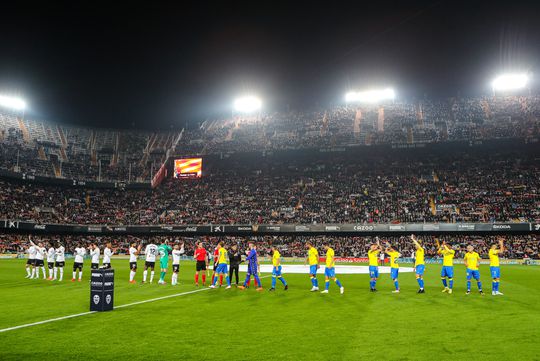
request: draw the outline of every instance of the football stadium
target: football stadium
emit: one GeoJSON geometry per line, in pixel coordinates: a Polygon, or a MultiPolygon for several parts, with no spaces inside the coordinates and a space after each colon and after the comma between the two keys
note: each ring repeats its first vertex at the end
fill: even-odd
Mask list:
{"type": "Polygon", "coordinates": [[[85,2],[37,7],[8,5],[1,26],[4,35],[0,67],[0,360],[357,360],[366,359],[389,360],[540,360],[540,27],[537,3],[507,4],[430,1],[403,4],[304,6],[297,4],[172,4],[116,5],[85,2]]]}

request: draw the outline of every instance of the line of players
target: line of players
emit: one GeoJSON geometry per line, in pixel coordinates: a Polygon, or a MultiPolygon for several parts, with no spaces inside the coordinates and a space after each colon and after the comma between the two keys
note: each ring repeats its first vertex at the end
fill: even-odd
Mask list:
{"type": "MultiPolygon", "coordinates": [[[[28,257],[26,264],[26,270],[27,274],[25,278],[34,279],[40,279],[40,269],[42,272],[42,278],[52,281],[63,281],[65,262],[65,248],[59,243],[56,244],[39,242],[36,244],[29,238],[29,246],[26,250],[28,257]],[[45,264],[46,262],[49,273],[48,278],[46,271],[45,264]]],[[[74,257],[73,272],[71,282],[77,281],[77,270],[78,272],[78,281],[81,282],[84,257],[87,253],[87,249],[81,246],[77,246],[73,251],[74,257]]],[[[97,244],[92,243],[88,248],[88,252],[91,257],[91,269],[99,269],[100,250],[97,244]]],[[[102,268],[111,268],[111,257],[116,251],[109,242],[103,252],[103,261],[102,268]]]]}
{"type": "MultiPolygon", "coordinates": [[[[441,272],[441,280],[444,287],[442,291],[444,293],[452,294],[454,282],[454,265],[453,263],[455,252],[450,245],[444,242],[441,244],[436,240],[438,250],[437,253],[443,257],[443,266],[441,272]]],[[[479,265],[481,258],[472,245],[468,245],[464,260],[466,268],[467,289],[466,293],[468,296],[471,292],[471,284],[472,278],[476,280],[479,293],[483,295],[482,283],[480,279],[479,265]]],[[[505,251],[503,239],[499,239],[498,243],[493,243],[489,251],[490,267],[490,271],[492,279],[492,295],[497,296],[504,295],[499,291],[500,277],[500,264],[499,255],[505,251]]],[[[425,251],[421,241],[412,234],[410,237],[416,249],[415,254],[415,273],[419,288],[418,293],[425,293],[424,282],[423,276],[425,269],[424,255],[425,251]]],[[[368,253],[370,280],[370,292],[376,292],[376,283],[379,276],[378,267],[378,256],[383,250],[377,237],[377,242],[371,245],[368,253]]],[[[399,270],[398,260],[402,255],[387,243],[384,251],[390,258],[391,277],[394,283],[395,289],[392,293],[400,293],[398,278],[399,270]]]]}
{"type": "MultiPolygon", "coordinates": [[[[48,251],[42,242],[35,244],[30,239],[30,246],[27,250],[29,256],[26,267],[27,274],[26,278],[39,279],[39,269],[43,271],[43,279],[47,279],[44,262],[46,256],[49,272],[48,280],[62,280],[65,261],[64,248],[60,243],[55,249],[50,243],[48,251]]],[[[156,258],[159,256],[161,276],[157,284],[165,284],[165,276],[168,270],[169,252],[173,259],[173,272],[171,284],[177,285],[180,259],[184,251],[184,244],[177,242],[172,248],[165,239],[161,245],[149,244],[144,248],[145,262],[142,282],[146,283],[150,272],[149,282],[153,283],[156,258]]],[[[229,255],[224,243],[220,241],[213,254],[214,263],[212,279],[210,287],[215,288],[218,280],[222,284],[224,277],[227,284],[226,290],[231,288],[231,278],[235,272],[238,285],[238,267],[242,260],[237,251],[237,246],[232,246],[233,255],[229,255]]],[[[453,294],[453,262],[455,251],[445,241],[441,244],[437,241],[438,254],[443,255],[443,265],[441,273],[441,279],[444,287],[442,292],[453,294]]],[[[480,257],[472,245],[468,245],[464,260],[467,273],[467,294],[471,294],[471,281],[473,277],[477,282],[479,293],[483,294],[479,271],[480,257]]],[[[253,276],[258,291],[263,290],[259,276],[260,270],[255,243],[249,243],[246,260],[248,264],[246,278],[243,285],[239,285],[240,290],[248,287],[253,276]]],[[[498,244],[493,244],[489,252],[490,268],[492,279],[492,295],[504,295],[499,291],[500,275],[499,255],[505,251],[502,238],[498,244]]],[[[420,240],[411,234],[411,239],[415,247],[415,273],[419,288],[418,293],[425,293],[423,276],[425,269],[424,255],[425,251],[420,240]]],[[[371,245],[368,254],[371,292],[376,292],[376,284],[379,277],[378,264],[378,257],[383,250],[377,237],[377,242],[371,245]]],[[[210,256],[200,241],[193,254],[196,261],[195,284],[199,287],[199,277],[202,270],[202,285],[206,285],[206,275],[210,256]]],[[[332,279],[344,294],[344,288],[335,275],[334,251],[329,244],[325,244],[326,255],[325,288],[321,293],[328,293],[330,281],[332,279]]],[[[311,291],[318,291],[317,271],[319,267],[319,253],[309,242],[305,244],[309,252],[306,261],[310,266],[311,291]]],[[[287,291],[288,285],[282,275],[281,255],[276,247],[272,247],[272,284],[270,291],[275,290],[276,282],[279,279],[287,291]]],[[[384,252],[390,257],[391,276],[395,287],[394,293],[400,293],[398,277],[400,253],[387,243],[384,252]]],[[[129,249],[130,283],[136,283],[137,259],[141,251],[141,245],[132,242],[129,249]]],[[[82,279],[83,260],[87,250],[79,245],[74,251],[75,256],[72,282],[76,281],[76,271],[79,271],[78,282],[82,279]]],[[[94,243],[87,249],[92,259],[91,269],[99,268],[100,248],[94,243]]],[[[111,268],[110,259],[117,249],[112,249],[111,243],[107,243],[103,256],[102,268],[111,268]]]]}

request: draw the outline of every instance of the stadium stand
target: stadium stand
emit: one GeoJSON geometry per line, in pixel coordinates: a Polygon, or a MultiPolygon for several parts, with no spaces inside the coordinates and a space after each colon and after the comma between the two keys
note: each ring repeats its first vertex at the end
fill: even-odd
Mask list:
{"type": "Polygon", "coordinates": [[[263,157],[224,159],[205,159],[206,170],[202,179],[181,181],[170,178],[156,189],[141,189],[70,187],[0,179],[0,219],[14,219],[39,222],[78,224],[194,224],[366,223],[440,222],[444,223],[467,222],[538,222],[540,218],[540,165],[538,152],[477,150],[473,148],[466,151],[448,150],[414,153],[397,151],[386,154],[358,155],[345,153],[317,153],[306,159],[295,156],[268,158],[263,157]]]}
{"type": "Polygon", "coordinates": [[[61,126],[46,122],[19,118],[10,114],[0,114],[0,168],[51,177],[85,180],[135,182],[149,182],[152,174],[172,155],[184,156],[222,154],[290,149],[344,147],[384,144],[407,145],[438,143],[450,141],[466,141],[475,142],[492,139],[511,138],[537,142],[539,134],[540,96],[518,96],[457,99],[436,102],[425,99],[417,102],[392,103],[378,106],[372,105],[358,108],[338,106],[332,108],[299,112],[295,111],[242,117],[238,116],[229,119],[206,121],[196,128],[165,132],[143,132],[95,129],[61,126]]]}
{"type": "MultiPolygon", "coordinates": [[[[182,237],[187,255],[192,255],[197,241],[202,241],[208,249],[214,249],[218,242],[223,241],[226,245],[239,244],[241,249],[245,249],[249,241],[256,241],[258,252],[264,256],[269,256],[271,246],[278,246],[283,257],[292,257],[305,258],[305,243],[309,242],[320,249],[325,241],[331,241],[337,257],[365,257],[371,243],[376,241],[371,237],[335,237],[329,238],[325,236],[300,237],[284,236],[277,237],[271,236],[246,238],[229,236],[217,237],[182,237]]],[[[118,249],[118,254],[127,254],[130,242],[139,242],[131,237],[125,236],[88,236],[66,235],[46,235],[42,236],[33,236],[34,241],[53,242],[61,242],[66,248],[66,252],[70,253],[79,245],[87,247],[95,241],[101,248],[108,242],[112,243],[113,248],[118,249]]],[[[516,259],[540,259],[540,248],[537,238],[533,235],[508,235],[504,236],[507,251],[505,258],[516,259]]],[[[438,237],[439,241],[445,241],[452,245],[456,251],[456,258],[462,258],[468,244],[474,243],[477,251],[483,258],[488,258],[488,252],[491,244],[497,241],[497,238],[478,235],[447,235],[438,237]]],[[[0,243],[0,253],[24,253],[23,246],[27,244],[25,235],[10,234],[3,235],[3,239],[0,243]]],[[[414,249],[409,237],[382,237],[381,241],[390,243],[405,257],[409,257],[414,249]]],[[[435,238],[431,236],[419,236],[425,245],[427,258],[438,258],[435,238]]],[[[164,239],[175,240],[168,236],[146,237],[147,242],[158,244],[164,239]]]]}

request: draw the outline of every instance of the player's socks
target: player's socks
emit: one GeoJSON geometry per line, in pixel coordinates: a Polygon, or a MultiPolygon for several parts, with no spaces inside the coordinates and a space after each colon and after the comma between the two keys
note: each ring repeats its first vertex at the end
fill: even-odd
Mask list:
{"type": "Polygon", "coordinates": [[[162,282],[164,282],[164,278],[166,273],[162,271],[161,273],[160,271],[160,277],[159,281],[162,282]]]}
{"type": "Polygon", "coordinates": [[[219,281],[220,287],[223,283],[223,274],[220,274],[219,277],[219,281]]]}
{"type": "Polygon", "coordinates": [[[54,267],[53,279],[56,279],[57,277],[57,276],[58,270],[57,272],[57,267],[54,267]]]}
{"type": "Polygon", "coordinates": [[[131,283],[134,279],[136,272],[132,271],[130,271],[130,281],[131,283]]]}
{"type": "Polygon", "coordinates": [[[59,281],[62,281],[63,279],[63,274],[64,270],[62,266],[60,269],[60,274],[59,281]]]}
{"type": "Polygon", "coordinates": [[[424,289],[424,282],[422,278],[418,278],[417,281],[418,281],[419,287],[421,290],[424,289]]]}
{"type": "Polygon", "coordinates": [[[144,270],[143,273],[143,282],[146,282],[147,276],[147,272],[148,274],[147,270],[144,270]]]}
{"type": "Polygon", "coordinates": [[[479,280],[477,283],[477,284],[479,291],[482,291],[482,284],[479,280]]]}
{"type": "Polygon", "coordinates": [[[50,268],[49,271],[49,279],[52,279],[53,277],[53,272],[54,272],[53,268],[50,268]]]}
{"type": "Polygon", "coordinates": [[[374,289],[375,285],[373,280],[370,280],[369,285],[370,283],[370,289],[374,289]]]}
{"type": "Polygon", "coordinates": [[[36,269],[34,268],[32,268],[30,279],[31,277],[31,279],[35,277],[35,273],[36,269]]]}
{"type": "Polygon", "coordinates": [[[276,283],[276,277],[274,276],[272,276],[271,287],[273,289],[275,289],[276,283]]]}
{"type": "Polygon", "coordinates": [[[72,279],[76,279],[76,271],[73,271],[73,275],[72,279]]]}
{"type": "Polygon", "coordinates": [[[454,284],[453,278],[450,278],[449,281],[449,287],[451,291],[453,288],[453,282],[454,284]]]}
{"type": "Polygon", "coordinates": [[[151,271],[150,278],[150,283],[152,283],[154,278],[155,272],[156,271],[151,271]]]}
{"type": "Polygon", "coordinates": [[[26,267],[27,277],[28,279],[31,275],[31,272],[29,267],[26,267]]]}
{"type": "Polygon", "coordinates": [[[206,274],[203,274],[202,277],[202,283],[205,284],[206,282],[206,274]]]}
{"type": "Polygon", "coordinates": [[[211,279],[211,284],[214,284],[215,278],[215,273],[213,273],[211,279]]]}
{"type": "Polygon", "coordinates": [[[287,284],[287,283],[284,278],[280,276],[279,278],[282,283],[286,288],[287,284]]]}
{"type": "Polygon", "coordinates": [[[397,280],[394,281],[395,289],[398,290],[399,290],[399,284],[397,280]]]}
{"type": "Polygon", "coordinates": [[[444,287],[447,288],[448,286],[446,278],[442,278],[442,282],[444,287]]]}
{"type": "Polygon", "coordinates": [[[325,290],[327,291],[329,289],[330,281],[325,281],[325,290]]]}
{"type": "Polygon", "coordinates": [[[467,292],[470,292],[471,286],[471,281],[467,281],[467,292]]]}
{"type": "Polygon", "coordinates": [[[255,280],[258,287],[259,288],[261,288],[261,283],[260,279],[258,275],[254,275],[255,280]]]}
{"type": "Polygon", "coordinates": [[[81,280],[82,278],[82,274],[83,272],[81,271],[83,270],[79,271],[79,278],[77,279],[81,280]]]}
{"type": "Polygon", "coordinates": [[[176,285],[177,281],[177,274],[175,273],[173,273],[172,278],[172,285],[176,285]]]}
{"type": "Polygon", "coordinates": [[[199,280],[199,276],[197,273],[194,277],[196,285],[197,283],[198,285],[199,280]]]}
{"type": "Polygon", "coordinates": [[[492,292],[496,292],[497,290],[497,286],[495,281],[493,281],[492,284],[492,292]]]}
{"type": "Polygon", "coordinates": [[[45,267],[41,267],[43,276],[43,279],[46,279],[46,271],[45,267]]]}
{"type": "Polygon", "coordinates": [[[229,276],[226,276],[225,279],[228,286],[229,288],[231,285],[231,284],[229,276]]]}
{"type": "Polygon", "coordinates": [[[338,280],[340,279],[336,279],[335,282],[337,286],[341,289],[342,287],[342,285],[340,281],[338,280]]]}

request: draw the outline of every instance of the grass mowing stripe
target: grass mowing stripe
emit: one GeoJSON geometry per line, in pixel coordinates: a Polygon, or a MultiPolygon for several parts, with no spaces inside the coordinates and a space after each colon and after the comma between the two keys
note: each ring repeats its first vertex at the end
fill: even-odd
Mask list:
{"type": "MultiPolygon", "coordinates": [[[[98,311],[89,311],[86,312],[65,316],[37,322],[0,329],[0,333],[6,332],[23,328],[30,327],[43,324],[62,320],[72,318],[83,316],[90,314],[96,313],[98,311]]],[[[155,298],[147,300],[139,301],[135,302],[114,307],[116,309],[147,303],[165,299],[196,293],[198,292],[210,290],[210,288],[202,288],[196,290],[179,293],[165,296],[155,298]]],[[[260,277],[260,279],[270,277],[270,275],[260,277]]]]}

